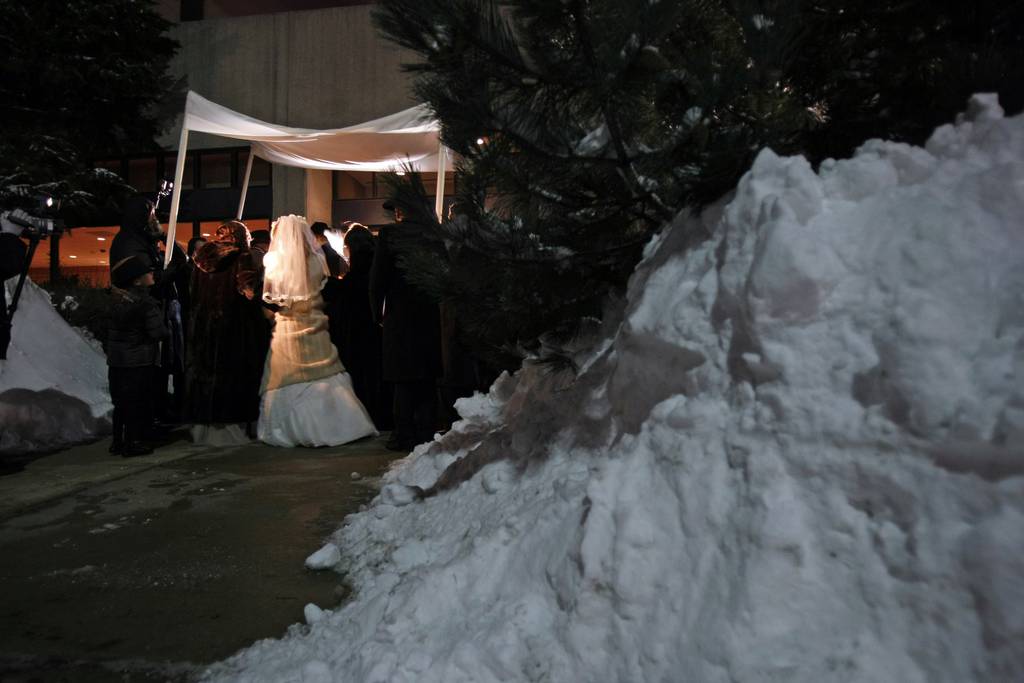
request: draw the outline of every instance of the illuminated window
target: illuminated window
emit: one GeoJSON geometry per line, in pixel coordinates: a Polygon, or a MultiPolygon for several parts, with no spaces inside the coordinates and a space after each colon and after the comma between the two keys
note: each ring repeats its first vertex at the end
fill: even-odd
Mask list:
{"type": "MultiPolygon", "coordinates": [[[[225,222],[234,218],[225,218],[221,220],[209,221],[204,221],[200,223],[200,235],[208,239],[214,235],[218,227],[225,222]]],[[[252,218],[243,221],[250,232],[257,230],[269,230],[271,222],[269,218],[252,218]]]]}

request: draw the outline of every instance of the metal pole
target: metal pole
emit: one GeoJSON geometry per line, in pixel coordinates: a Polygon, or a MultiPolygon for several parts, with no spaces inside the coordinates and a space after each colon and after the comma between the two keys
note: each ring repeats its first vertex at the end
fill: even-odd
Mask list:
{"type": "Polygon", "coordinates": [[[439,222],[443,221],[444,192],[445,182],[445,173],[447,150],[443,144],[439,144],[436,188],[435,207],[435,211],[439,222]]]}
{"type": "Polygon", "coordinates": [[[240,200],[237,212],[236,219],[240,221],[242,220],[243,212],[247,194],[247,190],[250,179],[254,154],[252,146],[250,144],[250,151],[248,158],[243,182],[241,188],[240,200]]]}
{"type": "Polygon", "coordinates": [[[181,134],[179,139],[178,156],[176,162],[175,176],[170,209],[169,222],[165,247],[165,269],[172,258],[174,247],[178,212],[180,203],[181,189],[187,152],[188,132],[185,118],[183,117],[181,134]]]}

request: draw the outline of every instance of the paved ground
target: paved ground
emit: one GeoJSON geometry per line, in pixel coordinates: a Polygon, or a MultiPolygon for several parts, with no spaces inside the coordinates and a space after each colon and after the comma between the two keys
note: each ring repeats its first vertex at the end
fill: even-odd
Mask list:
{"type": "Polygon", "coordinates": [[[207,665],[261,638],[278,636],[303,617],[303,607],[311,601],[322,607],[336,606],[347,593],[341,576],[332,572],[310,572],[302,564],[343,518],[375,495],[379,477],[396,455],[382,448],[384,437],[330,449],[277,449],[259,445],[217,450],[197,448],[181,441],[146,457],[127,460],[106,454],[107,441],[66,451],[31,462],[25,470],[0,479],[0,681],[189,681],[207,665]]]}

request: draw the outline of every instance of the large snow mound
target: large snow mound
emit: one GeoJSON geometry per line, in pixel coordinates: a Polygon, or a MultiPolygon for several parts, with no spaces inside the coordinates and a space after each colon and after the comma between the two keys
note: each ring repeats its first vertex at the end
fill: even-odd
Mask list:
{"type": "Polygon", "coordinates": [[[574,382],[527,367],[459,407],[464,420],[437,442],[417,450],[390,473],[380,497],[333,536],[356,592],[352,602],[291,629],[283,639],[262,641],[207,672],[209,680],[409,682],[568,681],[824,681],[1024,681],[1024,117],[1004,118],[993,98],[975,97],[969,118],[937,130],[924,148],[872,140],[848,160],[827,163],[816,174],[805,160],[762,152],[729,202],[701,216],[714,238],[685,251],[693,219],[681,218],[653,241],[631,282],[624,317],[614,334],[581,359],[583,370],[574,382]]]}
{"type": "MultiPolygon", "coordinates": [[[[56,449],[91,439],[109,429],[108,419],[112,406],[108,390],[106,360],[104,354],[67,323],[51,305],[49,294],[27,279],[13,320],[12,337],[6,361],[0,361],[0,453],[20,453],[56,449]]],[[[8,303],[12,300],[17,281],[15,277],[4,283],[8,303]]]]}

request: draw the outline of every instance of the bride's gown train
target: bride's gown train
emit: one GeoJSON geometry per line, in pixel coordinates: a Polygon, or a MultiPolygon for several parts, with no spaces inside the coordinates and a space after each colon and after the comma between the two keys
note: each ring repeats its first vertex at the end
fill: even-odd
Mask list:
{"type": "MultiPolygon", "coordinates": [[[[285,447],[304,446],[331,446],[378,434],[366,410],[354,393],[350,377],[342,365],[329,336],[323,300],[319,292],[323,282],[320,266],[322,258],[313,252],[305,263],[308,281],[304,298],[294,298],[276,314],[273,334],[262,381],[260,415],[257,427],[258,438],[268,444],[285,447]]],[[[272,268],[268,265],[269,298],[273,297],[272,268]]]]}

